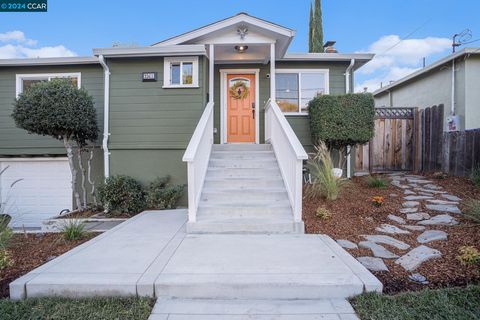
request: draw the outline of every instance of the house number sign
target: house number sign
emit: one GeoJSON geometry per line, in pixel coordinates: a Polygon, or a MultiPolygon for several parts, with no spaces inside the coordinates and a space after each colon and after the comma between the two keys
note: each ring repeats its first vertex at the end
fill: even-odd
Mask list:
{"type": "Polygon", "coordinates": [[[142,82],[153,82],[157,81],[157,72],[143,72],[142,75],[142,82]]]}

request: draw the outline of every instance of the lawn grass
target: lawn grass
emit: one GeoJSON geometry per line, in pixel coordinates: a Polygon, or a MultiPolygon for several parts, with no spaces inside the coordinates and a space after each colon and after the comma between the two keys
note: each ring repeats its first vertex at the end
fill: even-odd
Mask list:
{"type": "Polygon", "coordinates": [[[480,319],[480,286],[470,286],[466,288],[452,288],[405,293],[391,296],[388,295],[366,294],[353,298],[351,302],[359,316],[363,320],[382,320],[386,319],[393,320],[413,320],[418,319],[441,320],[480,319]]]}
{"type": "Polygon", "coordinates": [[[62,319],[75,320],[91,320],[95,319],[110,320],[126,320],[130,319],[135,320],[147,320],[151,312],[154,303],[154,299],[144,298],[98,298],[78,299],[56,298],[41,298],[37,299],[28,299],[20,301],[15,301],[4,299],[0,300],[0,318],[3,320],[44,320],[58,320],[62,319]]]}

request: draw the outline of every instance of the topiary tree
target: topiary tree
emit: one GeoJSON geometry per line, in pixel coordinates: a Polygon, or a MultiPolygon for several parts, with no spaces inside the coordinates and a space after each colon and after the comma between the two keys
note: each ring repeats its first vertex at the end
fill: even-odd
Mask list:
{"type": "Polygon", "coordinates": [[[78,210],[84,210],[84,206],[76,189],[76,181],[77,171],[74,164],[73,149],[74,142],[79,149],[87,145],[89,141],[94,142],[98,137],[98,129],[93,99],[85,89],[79,89],[71,83],[70,79],[54,79],[47,82],[42,82],[32,85],[29,90],[19,95],[14,104],[12,116],[17,127],[24,129],[31,134],[36,134],[52,137],[63,142],[67,155],[72,175],[72,188],[75,199],[75,204],[78,210]]]}
{"type": "MultiPolygon", "coordinates": [[[[322,95],[313,99],[309,104],[310,125],[313,143],[317,145],[320,141],[324,141],[330,150],[335,149],[344,154],[347,146],[352,147],[366,143],[374,137],[374,119],[375,113],[373,96],[368,93],[361,93],[359,94],[331,95],[322,95]]],[[[343,161],[341,156],[339,161],[343,161]]]]}

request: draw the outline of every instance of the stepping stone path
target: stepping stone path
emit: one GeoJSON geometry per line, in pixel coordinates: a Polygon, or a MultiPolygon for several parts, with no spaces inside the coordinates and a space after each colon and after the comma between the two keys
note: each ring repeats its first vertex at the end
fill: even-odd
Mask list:
{"type": "Polygon", "coordinates": [[[456,196],[447,194],[442,194],[441,196],[446,199],[452,201],[461,201],[462,199],[456,196]]]}
{"type": "Polygon", "coordinates": [[[395,261],[395,263],[401,265],[404,269],[408,271],[412,271],[419,267],[423,263],[429,260],[441,257],[441,252],[435,249],[433,249],[424,245],[420,245],[420,246],[413,249],[406,254],[395,261]]]}
{"type": "Polygon", "coordinates": [[[427,243],[434,241],[441,240],[447,240],[448,236],[449,235],[445,232],[440,230],[427,230],[417,237],[417,242],[424,244],[427,243]]]}
{"type": "Polygon", "coordinates": [[[406,230],[401,229],[393,225],[387,224],[382,224],[381,226],[376,228],[376,231],[382,232],[390,234],[410,234],[410,232],[406,230]]]}
{"type": "Polygon", "coordinates": [[[457,205],[460,204],[456,201],[450,201],[434,199],[432,200],[427,200],[427,202],[439,205],[457,205]]]}
{"type": "Polygon", "coordinates": [[[459,208],[457,206],[453,205],[435,205],[427,204],[426,207],[427,209],[437,211],[444,212],[448,212],[457,214],[461,214],[461,212],[459,208]]]}
{"type": "Polygon", "coordinates": [[[367,248],[371,250],[374,256],[379,258],[390,259],[398,258],[399,256],[391,252],[382,246],[374,242],[368,241],[360,241],[358,245],[363,248],[367,248]]]}
{"type": "Polygon", "coordinates": [[[417,223],[417,224],[426,225],[441,225],[450,226],[457,225],[458,221],[454,218],[447,214],[443,214],[445,215],[439,215],[435,216],[428,220],[424,220],[417,223]]]}
{"type": "Polygon", "coordinates": [[[422,212],[419,212],[415,213],[411,213],[406,215],[408,221],[409,220],[413,220],[418,221],[428,219],[430,218],[430,215],[428,213],[422,212]]]}
{"type": "Polygon", "coordinates": [[[442,187],[432,184],[427,184],[422,187],[429,189],[438,190],[444,189],[442,187]]]}
{"type": "Polygon", "coordinates": [[[371,242],[380,243],[392,246],[398,249],[402,250],[406,250],[410,248],[410,245],[406,244],[406,243],[389,236],[385,235],[362,235],[362,237],[371,242]]]}
{"type": "Polygon", "coordinates": [[[413,188],[417,191],[423,192],[431,194],[447,194],[447,192],[445,191],[434,190],[421,188],[419,187],[415,188],[413,188]]]}
{"type": "Polygon", "coordinates": [[[407,202],[403,202],[402,205],[404,207],[413,208],[411,207],[416,207],[421,204],[417,201],[405,201],[407,202]]]}
{"type": "Polygon", "coordinates": [[[358,257],[357,260],[366,268],[372,271],[388,271],[388,267],[385,264],[382,259],[373,257],[363,256],[365,257],[358,257]]]}
{"type": "Polygon", "coordinates": [[[418,208],[404,208],[400,209],[400,212],[403,213],[410,213],[417,212],[418,210],[418,208]]]}
{"type": "Polygon", "coordinates": [[[390,214],[389,216],[388,214],[388,218],[391,220],[400,224],[406,224],[406,221],[402,218],[398,216],[390,214]]]}
{"type": "Polygon", "coordinates": [[[404,197],[405,200],[419,200],[432,199],[432,197],[430,196],[421,196],[423,195],[419,196],[412,195],[404,197]]]}
{"type": "Polygon", "coordinates": [[[354,243],[348,240],[340,239],[335,241],[342,247],[348,249],[356,249],[358,248],[357,244],[354,243]]]}

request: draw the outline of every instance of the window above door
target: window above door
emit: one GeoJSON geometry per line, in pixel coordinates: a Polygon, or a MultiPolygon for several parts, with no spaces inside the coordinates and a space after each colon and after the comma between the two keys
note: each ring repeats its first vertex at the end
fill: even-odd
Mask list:
{"type": "Polygon", "coordinates": [[[308,115],[308,103],[314,98],[319,95],[325,94],[329,94],[329,69],[276,69],[276,101],[280,108],[285,114],[294,115],[308,115]]]}
{"type": "Polygon", "coordinates": [[[181,88],[198,87],[198,57],[165,57],[164,60],[164,79],[163,88],[181,88]]]}

